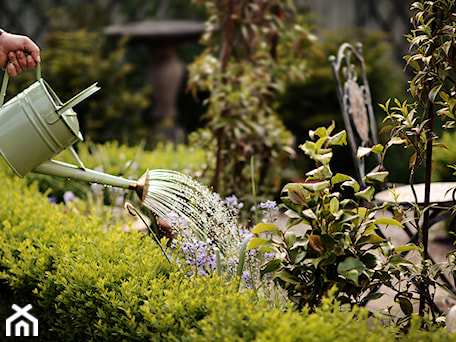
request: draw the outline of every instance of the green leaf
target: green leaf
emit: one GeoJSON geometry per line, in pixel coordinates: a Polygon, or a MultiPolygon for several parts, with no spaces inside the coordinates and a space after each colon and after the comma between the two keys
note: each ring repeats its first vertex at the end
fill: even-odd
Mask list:
{"type": "Polygon", "coordinates": [[[321,137],[323,138],[318,139],[315,145],[315,149],[317,152],[318,154],[318,152],[322,147],[327,140],[326,137],[321,137]]]}
{"type": "Polygon", "coordinates": [[[299,263],[303,260],[306,255],[306,252],[301,248],[295,248],[289,251],[290,254],[290,257],[294,263],[299,263]]]}
{"type": "Polygon", "coordinates": [[[383,149],[384,151],[384,146],[381,144],[377,144],[373,146],[372,147],[372,152],[377,154],[382,153],[383,149]]]}
{"type": "Polygon", "coordinates": [[[406,143],[408,141],[406,140],[398,137],[394,137],[388,141],[387,146],[402,144],[406,143]]]}
{"type": "Polygon", "coordinates": [[[303,188],[302,183],[289,183],[284,187],[287,191],[289,199],[294,203],[295,203],[302,206],[306,204],[307,200],[307,195],[304,189],[303,188]]]}
{"type": "Polygon", "coordinates": [[[259,251],[268,252],[272,252],[276,253],[280,251],[276,248],[272,246],[266,246],[264,245],[258,248],[259,251]]]}
{"type": "Polygon", "coordinates": [[[261,266],[260,271],[260,275],[262,278],[265,274],[270,273],[276,272],[280,267],[281,263],[281,260],[279,259],[273,259],[261,266]]]}
{"type": "Polygon", "coordinates": [[[389,174],[389,172],[387,171],[377,171],[379,172],[374,172],[368,173],[365,177],[365,181],[369,183],[378,182],[384,182],[389,174]]]}
{"type": "Polygon", "coordinates": [[[264,232],[279,231],[280,231],[277,225],[273,224],[265,223],[262,222],[262,223],[257,224],[251,233],[252,234],[260,234],[264,232]]]}
{"type": "Polygon", "coordinates": [[[409,265],[413,264],[412,262],[406,259],[399,255],[395,254],[388,259],[388,264],[394,265],[397,266],[409,265]]]}
{"type": "Polygon", "coordinates": [[[327,129],[324,127],[318,127],[314,132],[313,130],[311,134],[309,131],[309,135],[314,141],[315,137],[315,136],[322,137],[326,137],[327,135],[327,129]]]}
{"type": "Polygon", "coordinates": [[[317,182],[301,183],[303,188],[310,192],[315,192],[323,190],[329,187],[330,186],[330,182],[326,180],[325,181],[317,182]]]}
{"type": "Polygon", "coordinates": [[[321,236],[321,240],[323,248],[326,251],[330,251],[336,246],[337,242],[330,236],[325,234],[321,236]]]}
{"type": "Polygon", "coordinates": [[[409,244],[397,247],[396,249],[395,247],[395,252],[398,253],[412,251],[414,250],[422,252],[423,251],[422,247],[415,245],[417,244],[410,243],[409,244]]]}
{"type": "Polygon", "coordinates": [[[342,131],[330,137],[328,141],[328,145],[331,146],[338,145],[340,146],[345,145],[347,144],[346,137],[346,132],[344,131],[342,131]]]}
{"type": "Polygon", "coordinates": [[[401,296],[402,297],[398,297],[397,300],[399,303],[401,309],[406,316],[410,316],[413,312],[413,306],[409,299],[401,296]]]}
{"type": "Polygon", "coordinates": [[[341,262],[338,266],[337,270],[339,274],[350,280],[351,280],[356,284],[358,284],[358,280],[359,276],[363,273],[365,269],[365,265],[359,260],[353,257],[347,257],[346,259],[341,262]]]}
{"type": "Polygon", "coordinates": [[[332,185],[346,181],[354,180],[353,179],[353,178],[347,175],[342,174],[338,173],[336,175],[331,178],[331,183],[332,185]]]}
{"type": "Polygon", "coordinates": [[[317,220],[317,216],[316,215],[312,210],[313,209],[307,209],[302,211],[302,215],[306,216],[306,217],[311,219],[312,220],[317,220]]]}
{"type": "Polygon", "coordinates": [[[328,153],[318,154],[314,156],[313,157],[314,160],[321,163],[321,164],[326,165],[331,161],[333,154],[332,152],[326,152],[328,153]]]}
{"type": "Polygon", "coordinates": [[[287,231],[285,234],[285,241],[287,245],[287,246],[291,247],[295,244],[296,240],[296,236],[294,232],[291,231],[287,231]]]}
{"type": "Polygon", "coordinates": [[[434,103],[437,95],[442,87],[441,83],[440,85],[436,86],[437,87],[432,88],[428,95],[429,101],[434,103]]]}
{"type": "Polygon", "coordinates": [[[374,292],[369,294],[365,297],[362,299],[362,303],[367,303],[368,301],[375,300],[381,298],[384,294],[385,293],[378,292],[374,292]]]}
{"type": "Polygon", "coordinates": [[[256,248],[262,245],[268,241],[270,241],[266,239],[258,238],[255,237],[251,239],[247,247],[247,250],[251,250],[256,248]]]}
{"type": "Polygon", "coordinates": [[[371,201],[375,193],[375,188],[371,186],[370,186],[365,189],[361,191],[355,193],[355,195],[358,199],[359,198],[363,199],[367,201],[371,201]]]}
{"type": "Polygon", "coordinates": [[[358,245],[370,244],[374,244],[379,243],[385,241],[385,239],[376,234],[368,234],[370,235],[366,235],[360,238],[358,242],[358,245]]]}
{"type": "Polygon", "coordinates": [[[339,209],[339,200],[336,198],[332,198],[330,202],[330,211],[332,214],[336,214],[336,213],[339,209]]]}
{"type": "Polygon", "coordinates": [[[370,153],[372,149],[369,147],[358,147],[357,154],[357,158],[360,159],[370,154],[370,153]]]}
{"type": "Polygon", "coordinates": [[[276,272],[275,277],[278,278],[279,278],[285,282],[288,283],[295,285],[300,285],[300,279],[292,273],[289,271],[285,269],[279,270],[281,271],[276,272]]]}
{"type": "Polygon", "coordinates": [[[306,176],[309,177],[314,177],[320,179],[326,179],[332,177],[332,173],[328,165],[323,165],[306,173],[306,176]]]}
{"type": "Polygon", "coordinates": [[[351,179],[342,183],[341,187],[343,188],[347,187],[351,187],[355,192],[358,192],[360,190],[360,186],[358,182],[352,178],[351,179]]]}
{"type": "Polygon", "coordinates": [[[379,218],[374,221],[374,225],[375,224],[392,225],[401,227],[403,228],[404,226],[398,221],[394,219],[390,218],[386,218],[382,217],[383,218],[379,218]]]}

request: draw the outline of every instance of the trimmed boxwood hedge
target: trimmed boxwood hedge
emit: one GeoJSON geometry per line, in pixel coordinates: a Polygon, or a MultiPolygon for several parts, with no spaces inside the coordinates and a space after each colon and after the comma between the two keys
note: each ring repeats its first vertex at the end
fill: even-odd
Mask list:
{"type": "Polygon", "coordinates": [[[22,306],[33,304],[31,312],[39,321],[39,341],[278,341],[396,341],[397,336],[402,341],[450,341],[455,339],[444,330],[420,331],[418,321],[407,336],[400,335],[397,328],[369,324],[363,312],[341,312],[337,304],[328,300],[316,313],[296,312],[290,309],[275,307],[265,300],[258,300],[249,292],[239,293],[222,278],[215,275],[202,278],[191,277],[175,263],[169,263],[149,237],[137,233],[125,234],[114,228],[104,233],[105,222],[94,216],[84,216],[77,212],[65,210],[63,206],[49,203],[45,195],[39,192],[37,185],[27,185],[26,181],[10,175],[0,167],[1,188],[0,227],[0,313],[1,328],[0,336],[4,337],[5,319],[12,314],[11,304],[22,306]]]}

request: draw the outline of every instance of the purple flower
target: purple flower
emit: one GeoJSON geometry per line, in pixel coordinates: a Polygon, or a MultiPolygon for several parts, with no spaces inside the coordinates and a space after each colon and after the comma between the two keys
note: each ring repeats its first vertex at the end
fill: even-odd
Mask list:
{"type": "Polygon", "coordinates": [[[92,191],[95,195],[100,196],[104,195],[103,194],[103,192],[104,186],[100,184],[96,183],[91,183],[90,187],[92,191]]]}
{"type": "Polygon", "coordinates": [[[259,206],[260,208],[269,210],[278,211],[279,209],[277,203],[274,201],[267,200],[266,202],[263,202],[259,204],[259,206]]]}
{"type": "Polygon", "coordinates": [[[63,195],[64,202],[65,204],[69,204],[71,202],[77,202],[79,199],[75,196],[73,192],[69,191],[66,191],[63,195]]]}
{"type": "Polygon", "coordinates": [[[244,270],[242,275],[241,278],[244,282],[245,284],[248,289],[252,289],[253,288],[251,282],[252,279],[251,278],[250,272],[246,270],[244,270]]]}
{"type": "Polygon", "coordinates": [[[238,202],[238,200],[236,196],[234,195],[232,195],[228,197],[222,202],[224,203],[231,209],[237,213],[244,207],[244,204],[242,202],[238,202]]]}

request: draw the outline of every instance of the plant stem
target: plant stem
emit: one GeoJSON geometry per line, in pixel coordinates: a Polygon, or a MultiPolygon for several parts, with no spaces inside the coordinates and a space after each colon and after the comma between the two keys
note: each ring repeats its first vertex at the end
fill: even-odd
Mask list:
{"type": "Polygon", "coordinates": [[[255,164],[254,157],[252,154],[250,162],[251,175],[252,191],[255,211],[255,224],[258,224],[259,222],[258,212],[257,201],[256,193],[255,180],[255,164]]]}
{"type": "MultiPolygon", "coordinates": [[[[221,67],[222,69],[222,73],[225,75],[228,66],[229,60],[231,53],[231,45],[233,25],[232,19],[233,11],[233,0],[228,0],[228,6],[226,15],[225,32],[224,42],[222,50],[222,63],[221,67]]],[[[217,130],[217,142],[216,163],[216,167],[214,176],[212,184],[215,192],[219,192],[220,178],[221,169],[224,165],[224,159],[223,152],[225,141],[225,131],[223,127],[222,127],[217,130]]],[[[221,112],[222,117],[228,115],[228,109],[224,108],[221,112]]],[[[224,77],[223,83],[226,83],[226,76],[224,77]]]]}

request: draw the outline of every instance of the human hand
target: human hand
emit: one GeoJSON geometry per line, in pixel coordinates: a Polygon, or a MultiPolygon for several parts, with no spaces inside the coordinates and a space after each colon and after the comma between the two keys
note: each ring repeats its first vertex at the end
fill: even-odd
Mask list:
{"type": "Polygon", "coordinates": [[[5,69],[8,63],[8,72],[10,76],[15,76],[22,71],[28,69],[32,69],[36,67],[36,64],[40,62],[40,49],[29,37],[21,35],[17,35],[5,32],[0,35],[0,68],[5,69]]]}

